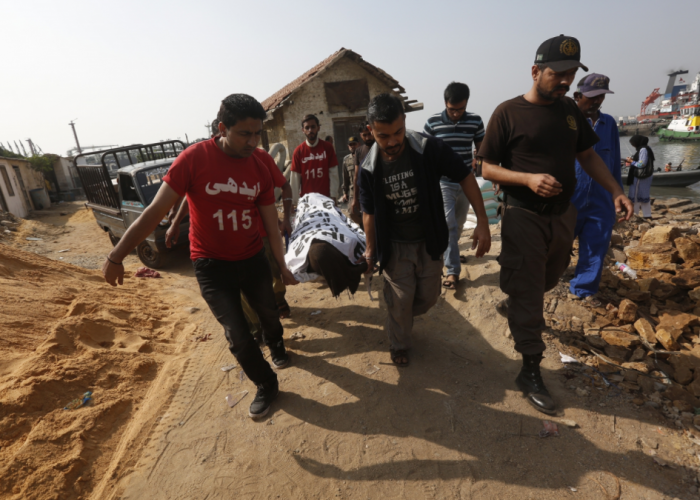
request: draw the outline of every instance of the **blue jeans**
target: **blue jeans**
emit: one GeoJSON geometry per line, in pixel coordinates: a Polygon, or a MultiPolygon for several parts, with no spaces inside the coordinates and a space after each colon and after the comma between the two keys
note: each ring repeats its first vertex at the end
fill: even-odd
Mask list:
{"type": "Polygon", "coordinates": [[[469,202],[460,185],[453,183],[441,180],[440,185],[442,193],[444,209],[449,233],[449,244],[444,256],[444,264],[447,269],[447,275],[455,275],[459,277],[461,270],[461,264],[459,259],[460,253],[458,243],[463,228],[466,221],[469,208],[469,202]]]}

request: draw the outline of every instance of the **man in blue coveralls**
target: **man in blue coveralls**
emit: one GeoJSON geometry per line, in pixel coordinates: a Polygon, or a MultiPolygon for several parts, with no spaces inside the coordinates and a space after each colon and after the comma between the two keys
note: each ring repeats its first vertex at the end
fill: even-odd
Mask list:
{"type": "MultiPolygon", "coordinates": [[[[571,201],[575,206],[578,212],[575,234],[579,239],[579,258],[574,277],[570,283],[570,292],[580,298],[590,300],[595,307],[601,304],[594,296],[598,291],[604,260],[610,244],[615,217],[615,208],[610,193],[597,183],[585,172],[577,160],[576,165],[577,186],[571,201]]],[[[621,158],[618,128],[612,116],[599,112],[606,95],[613,92],[609,90],[609,78],[601,74],[590,74],[579,81],[577,90],[574,94],[574,98],[579,108],[593,127],[600,140],[593,148],[603,160],[618,183],[622,186],[621,173],[621,158]]]]}

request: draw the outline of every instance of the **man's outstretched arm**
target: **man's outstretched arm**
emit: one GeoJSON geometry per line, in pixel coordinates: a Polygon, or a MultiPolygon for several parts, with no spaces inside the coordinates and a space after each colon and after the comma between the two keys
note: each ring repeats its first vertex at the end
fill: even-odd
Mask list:
{"type": "Polygon", "coordinates": [[[156,228],[180,197],[167,183],[163,182],[153,201],[136,220],[108,255],[102,267],[102,271],[106,281],[111,285],[123,284],[124,268],[122,262],[124,258],[156,228]]]}
{"type": "Polygon", "coordinates": [[[473,241],[472,250],[477,248],[476,257],[481,257],[489,251],[491,246],[491,237],[485,208],[481,191],[472,172],[459,183],[461,187],[472,207],[477,217],[477,226],[474,230],[472,236],[473,241]]]}

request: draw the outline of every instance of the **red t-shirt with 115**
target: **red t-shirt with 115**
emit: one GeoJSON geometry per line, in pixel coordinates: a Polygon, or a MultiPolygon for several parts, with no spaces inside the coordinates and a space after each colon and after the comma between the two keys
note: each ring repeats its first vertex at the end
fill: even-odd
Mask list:
{"type": "Polygon", "coordinates": [[[309,147],[306,141],[301,144],[294,150],[291,171],[301,174],[301,183],[300,196],[310,193],[318,193],[330,198],[330,180],[329,169],[338,165],[336,154],[331,144],[320,139],[314,148],[309,147]]]}
{"type": "Polygon", "coordinates": [[[181,196],[187,195],[189,204],[190,220],[189,238],[191,259],[208,258],[230,261],[244,260],[253,256],[262,249],[262,238],[260,234],[261,221],[257,206],[274,204],[273,182],[268,169],[259,155],[255,153],[247,158],[232,158],[221,151],[215,142],[216,137],[189,147],[176,158],[163,180],[181,196]]]}
{"type": "MultiPolygon", "coordinates": [[[[255,153],[263,162],[268,169],[271,176],[274,188],[282,188],[287,181],[283,174],[275,163],[273,158],[265,151],[261,149],[256,149],[255,153]]],[[[267,233],[263,225],[261,219],[260,229],[262,237],[266,237],[267,233]]]]}

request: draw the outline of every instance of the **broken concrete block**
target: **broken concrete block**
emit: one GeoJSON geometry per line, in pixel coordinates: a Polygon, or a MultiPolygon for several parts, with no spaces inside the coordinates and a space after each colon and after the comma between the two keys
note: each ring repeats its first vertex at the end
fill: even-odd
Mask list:
{"type": "Polygon", "coordinates": [[[624,241],[623,237],[619,233],[613,232],[611,238],[611,246],[618,246],[620,247],[624,245],[624,241]]]}
{"type": "Polygon", "coordinates": [[[606,355],[614,361],[619,363],[623,363],[627,361],[631,355],[631,351],[621,346],[609,345],[604,348],[606,355]]]}
{"type": "MultiPolygon", "coordinates": [[[[646,351],[641,347],[639,347],[634,350],[630,359],[630,362],[635,362],[644,360],[646,356],[646,351]]],[[[654,343],[656,341],[655,337],[654,339],[654,343]]]]}
{"type": "Polygon", "coordinates": [[[642,303],[649,300],[651,297],[651,292],[635,291],[633,290],[626,293],[626,298],[630,300],[638,303],[642,303]]]}
{"type": "Polygon", "coordinates": [[[646,318],[641,318],[634,323],[635,329],[639,335],[652,345],[656,343],[656,339],[654,327],[652,325],[646,318]]]}
{"type": "Polygon", "coordinates": [[[700,246],[689,238],[683,237],[678,237],[674,242],[674,244],[678,250],[680,256],[685,262],[700,261],[700,246]]]}
{"type": "Polygon", "coordinates": [[[679,349],[677,342],[678,337],[682,334],[682,330],[677,329],[670,327],[666,328],[659,326],[656,331],[655,335],[657,339],[662,345],[665,349],[670,351],[679,349]]]}
{"type": "Polygon", "coordinates": [[[599,336],[595,335],[586,335],[585,338],[586,342],[590,345],[594,347],[602,350],[603,349],[608,345],[606,341],[599,336]]]}
{"type": "Polygon", "coordinates": [[[660,285],[659,281],[655,278],[643,278],[645,279],[636,280],[639,286],[639,290],[645,292],[654,292],[660,285]]]}
{"type": "Polygon", "coordinates": [[[683,313],[679,311],[664,311],[659,317],[659,323],[658,327],[674,328],[675,329],[691,331],[691,327],[696,326],[700,324],[700,318],[693,314],[683,313]]]}
{"type": "Polygon", "coordinates": [[[612,253],[611,257],[615,259],[615,261],[623,263],[627,263],[627,255],[622,251],[615,248],[614,247],[611,251],[612,253]]]}
{"type": "Polygon", "coordinates": [[[678,269],[675,276],[671,278],[671,282],[681,288],[688,290],[696,288],[700,286],[700,271],[693,269],[678,269]]]}
{"type": "Polygon", "coordinates": [[[678,353],[680,354],[669,356],[668,361],[674,369],[674,374],[673,378],[679,383],[685,385],[690,383],[693,379],[693,364],[690,356],[684,353],[678,353]]]}
{"type": "Polygon", "coordinates": [[[656,226],[646,232],[640,242],[640,245],[656,244],[672,242],[677,238],[681,236],[681,232],[677,227],[671,226],[656,226]]]}
{"type": "Polygon", "coordinates": [[[633,323],[636,319],[637,309],[637,305],[633,302],[627,299],[621,301],[619,308],[618,318],[623,321],[633,323]]]}
{"type": "Polygon", "coordinates": [[[608,344],[628,348],[637,347],[640,343],[639,337],[619,330],[604,330],[601,331],[601,336],[608,344]]]}
{"type": "MultiPolygon", "coordinates": [[[[645,374],[649,373],[649,369],[647,365],[644,363],[638,362],[634,362],[630,361],[622,364],[623,368],[625,368],[631,370],[636,370],[645,374]]],[[[636,349],[639,350],[641,349],[636,349]]]]}
{"type": "Polygon", "coordinates": [[[661,243],[657,244],[651,244],[641,245],[627,251],[628,260],[627,264],[633,269],[637,270],[642,269],[648,269],[658,267],[667,264],[672,264],[678,261],[678,252],[671,243],[661,243]]]}
{"type": "Polygon", "coordinates": [[[694,380],[688,385],[686,387],[688,391],[692,394],[697,397],[700,397],[700,372],[696,372],[694,376],[694,380]]]}

